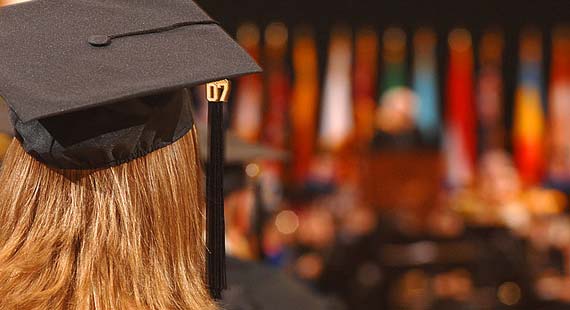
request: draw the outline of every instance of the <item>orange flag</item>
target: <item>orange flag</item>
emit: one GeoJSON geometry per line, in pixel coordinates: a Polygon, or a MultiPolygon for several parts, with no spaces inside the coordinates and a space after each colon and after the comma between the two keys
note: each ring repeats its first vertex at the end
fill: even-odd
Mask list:
{"type": "Polygon", "coordinates": [[[292,167],[293,179],[297,184],[304,183],[308,175],[315,148],[316,135],[317,113],[319,94],[318,67],[316,46],[313,33],[311,30],[304,28],[298,31],[295,36],[293,46],[293,57],[294,75],[295,79],[293,89],[290,114],[292,131],[292,167]]]}
{"type": "Polygon", "coordinates": [[[530,30],[522,33],[520,47],[519,84],[516,92],[514,113],[513,146],[515,161],[521,177],[526,184],[535,184],[542,181],[544,170],[544,146],[545,130],[544,109],[542,99],[542,41],[541,34],[536,31],[530,30]]]}

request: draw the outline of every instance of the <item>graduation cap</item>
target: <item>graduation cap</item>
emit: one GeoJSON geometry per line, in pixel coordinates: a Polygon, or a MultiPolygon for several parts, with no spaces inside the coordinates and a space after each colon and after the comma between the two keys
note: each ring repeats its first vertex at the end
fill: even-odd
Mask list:
{"type": "Polygon", "coordinates": [[[223,104],[229,99],[230,84],[228,79],[261,71],[258,66],[222,29],[220,25],[190,0],[38,0],[0,8],[0,95],[9,107],[15,133],[26,152],[49,167],[61,169],[99,169],[124,163],[171,144],[186,134],[194,125],[187,88],[206,83],[209,106],[209,164],[207,168],[207,275],[209,288],[213,297],[218,298],[226,285],[223,204],[223,161],[224,155],[223,104]]]}

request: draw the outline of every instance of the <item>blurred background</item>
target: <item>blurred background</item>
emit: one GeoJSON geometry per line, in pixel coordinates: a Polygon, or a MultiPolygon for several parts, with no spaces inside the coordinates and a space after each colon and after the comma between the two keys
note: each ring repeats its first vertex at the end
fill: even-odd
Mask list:
{"type": "MultiPolygon", "coordinates": [[[[349,309],[570,309],[570,220],[568,206],[570,179],[570,2],[565,0],[394,1],[306,0],[271,1],[263,0],[197,0],[264,68],[264,74],[234,80],[233,101],[227,106],[226,123],[232,135],[252,145],[270,148],[288,156],[257,156],[228,162],[226,201],[228,252],[236,258],[257,261],[285,272],[303,282],[307,288],[349,309]]],[[[195,89],[197,119],[206,120],[203,89],[195,89]]]]}

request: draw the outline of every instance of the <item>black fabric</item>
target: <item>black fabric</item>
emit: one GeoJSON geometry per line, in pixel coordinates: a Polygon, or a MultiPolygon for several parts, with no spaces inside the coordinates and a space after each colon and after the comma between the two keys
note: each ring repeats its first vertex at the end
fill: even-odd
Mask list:
{"type": "Polygon", "coordinates": [[[190,0],[37,0],[0,8],[0,95],[19,117],[24,122],[145,96],[260,71],[258,65],[216,24],[191,25],[164,32],[125,37],[115,40],[108,46],[96,47],[89,44],[89,38],[99,35],[104,36],[155,29],[180,23],[213,21],[210,17],[190,0]]]}
{"type": "Polygon", "coordinates": [[[182,137],[192,128],[194,124],[191,111],[191,97],[187,89],[179,90],[80,111],[38,120],[22,122],[15,113],[10,113],[17,137],[26,151],[40,161],[51,167],[63,169],[95,169],[118,165],[145,155],[153,151],[171,144],[182,137]]]}
{"type": "Polygon", "coordinates": [[[209,159],[207,165],[207,211],[207,232],[206,239],[208,250],[206,258],[208,286],[211,296],[217,299],[221,299],[221,292],[227,287],[226,268],[225,235],[224,198],[223,194],[225,133],[223,121],[223,103],[219,102],[209,102],[208,107],[209,139],[209,159]]]}
{"type": "Polygon", "coordinates": [[[119,164],[144,155],[153,150],[170,144],[189,130],[193,124],[189,109],[181,100],[188,100],[186,92],[179,89],[225,78],[231,78],[261,70],[256,63],[203,11],[191,0],[37,0],[0,8],[0,95],[11,109],[16,132],[27,152],[42,162],[57,168],[70,169],[95,169],[119,164]],[[95,36],[113,37],[112,44],[105,46],[93,46],[88,42],[95,36]]]}
{"type": "Polygon", "coordinates": [[[101,47],[107,46],[111,44],[114,39],[119,39],[119,38],[158,33],[170,31],[183,27],[199,25],[209,25],[214,24],[218,25],[216,21],[206,20],[202,21],[184,22],[178,23],[167,26],[142,30],[110,35],[94,35],[90,37],[88,41],[92,46],[101,47]]]}
{"type": "Polygon", "coordinates": [[[310,289],[281,272],[254,262],[248,262],[239,260],[230,256],[227,261],[228,279],[228,289],[223,294],[223,298],[221,302],[222,309],[229,310],[328,310],[344,310],[344,307],[334,301],[323,298],[312,293],[310,289]]]}
{"type": "Polygon", "coordinates": [[[248,178],[245,169],[246,169],[244,165],[239,163],[237,164],[226,164],[224,167],[224,183],[223,187],[224,197],[227,197],[231,194],[241,190],[245,189],[248,183],[248,178]]]}

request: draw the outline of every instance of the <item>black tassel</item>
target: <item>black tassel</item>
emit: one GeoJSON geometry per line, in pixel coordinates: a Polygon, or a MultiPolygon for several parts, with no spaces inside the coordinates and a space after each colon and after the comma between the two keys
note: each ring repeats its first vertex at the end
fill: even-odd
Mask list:
{"type": "Polygon", "coordinates": [[[207,251],[207,277],[209,290],[212,297],[220,300],[222,291],[227,287],[226,268],[225,237],[224,202],[223,191],[224,159],[225,135],[223,121],[223,108],[224,104],[220,102],[208,102],[209,145],[209,157],[207,169],[207,251]]]}

